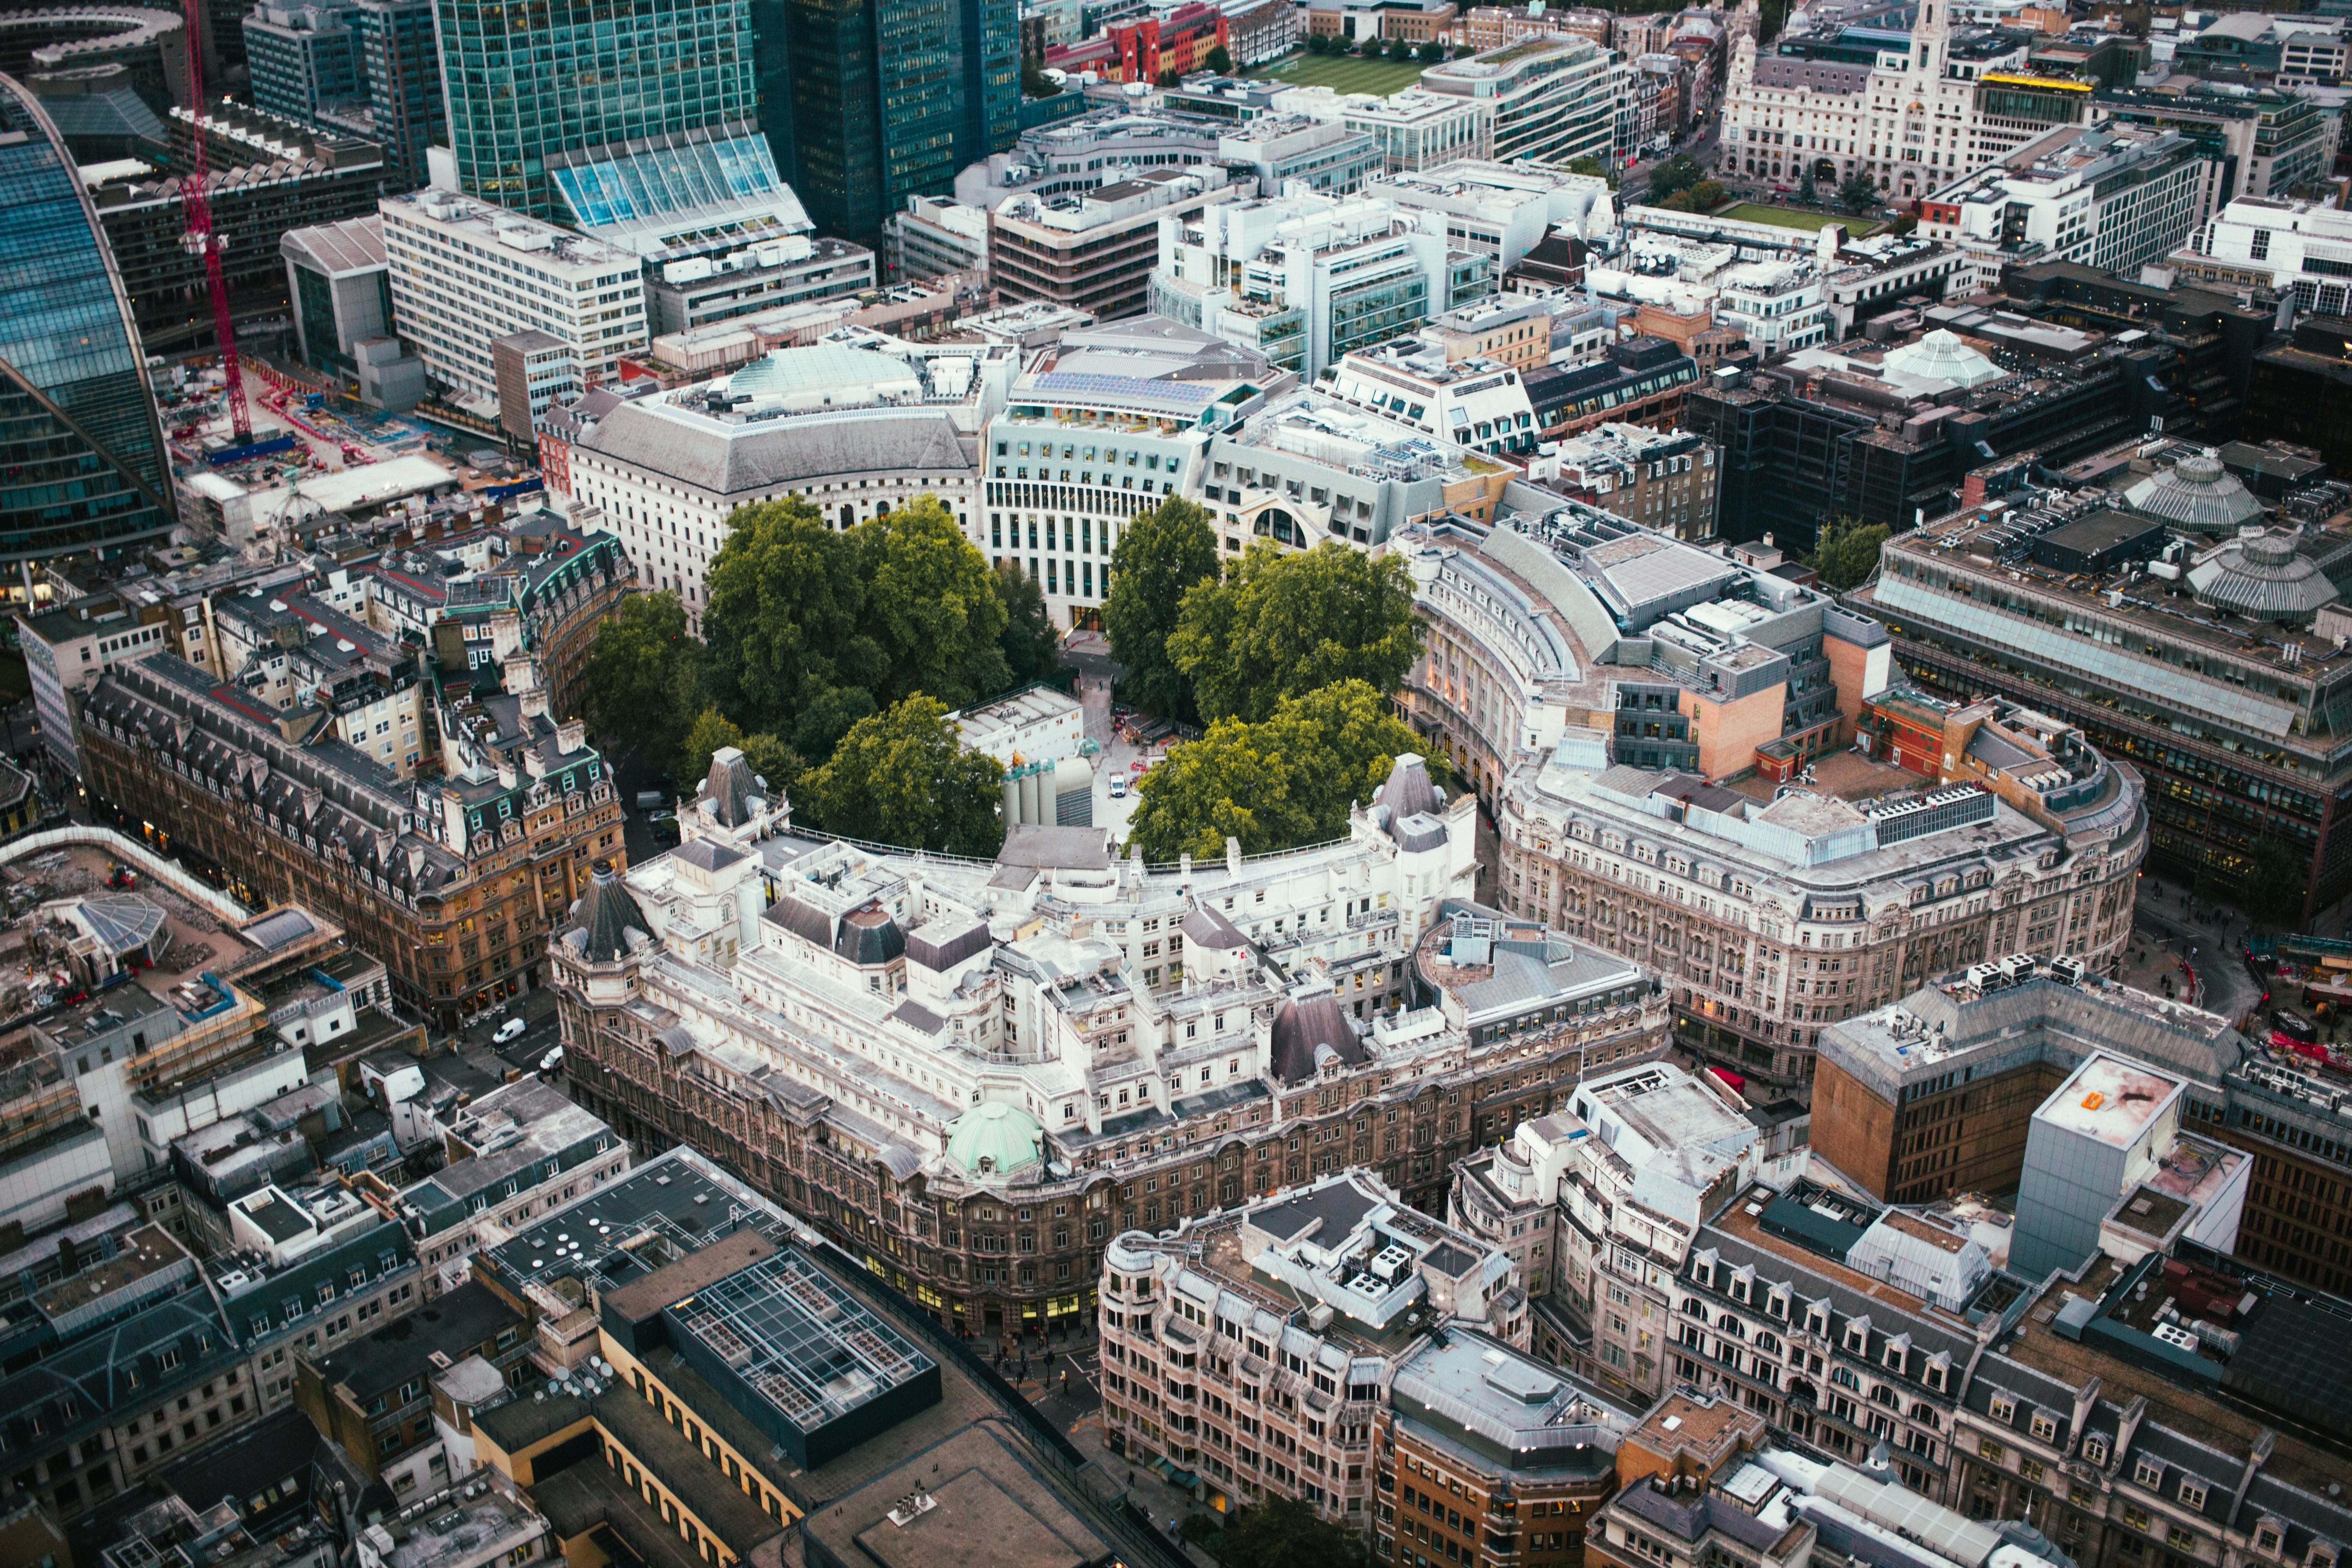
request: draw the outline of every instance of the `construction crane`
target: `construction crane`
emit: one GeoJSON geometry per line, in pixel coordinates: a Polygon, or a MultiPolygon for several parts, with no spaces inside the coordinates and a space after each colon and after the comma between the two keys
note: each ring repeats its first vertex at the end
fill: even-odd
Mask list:
{"type": "Polygon", "coordinates": [[[191,120],[191,170],[182,184],[182,197],[187,226],[182,240],[185,252],[204,258],[225,384],[225,396],[237,446],[248,445],[252,438],[221,254],[225,241],[215,232],[209,205],[205,118],[206,100],[201,58],[201,42],[206,19],[202,0],[184,0],[184,26],[187,74],[193,110],[191,120]]]}

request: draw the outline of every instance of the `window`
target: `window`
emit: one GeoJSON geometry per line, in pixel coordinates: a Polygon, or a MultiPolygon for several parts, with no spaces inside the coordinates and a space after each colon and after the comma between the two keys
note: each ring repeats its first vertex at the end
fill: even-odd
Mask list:
{"type": "Polygon", "coordinates": [[[1992,1419],[2004,1425],[2013,1424],[2016,1405],[2013,1398],[2006,1394],[1996,1394],[1990,1398],[1989,1409],[1992,1419]]]}
{"type": "Polygon", "coordinates": [[[2031,1419],[2032,1435],[2037,1439],[2047,1442],[2055,1440],[2057,1434],[2057,1420],[2051,1412],[2036,1410],[2031,1419]]]}
{"type": "Polygon", "coordinates": [[[2144,1454],[2137,1460],[2133,1478],[2141,1485],[2152,1488],[2160,1486],[2165,1468],[2163,1461],[2144,1454]]]}
{"type": "Polygon", "coordinates": [[[2179,1488],[2179,1500],[2185,1507],[2202,1512],[2207,1498],[2207,1488],[2200,1482],[2184,1479],[2179,1488]]]}

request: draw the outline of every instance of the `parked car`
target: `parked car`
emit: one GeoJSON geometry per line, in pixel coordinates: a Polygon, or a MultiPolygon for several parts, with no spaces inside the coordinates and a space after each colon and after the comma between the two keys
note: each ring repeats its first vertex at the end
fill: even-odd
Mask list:
{"type": "Polygon", "coordinates": [[[494,1045],[503,1045],[520,1037],[526,1032],[527,1025],[524,1019],[519,1016],[510,1018],[499,1026],[491,1037],[494,1045]]]}
{"type": "Polygon", "coordinates": [[[1109,782],[1108,792],[1109,797],[1113,799],[1123,799],[1128,796],[1129,789],[1127,778],[1114,775],[1109,782]]]}
{"type": "Polygon", "coordinates": [[[564,1047],[558,1045],[545,1053],[540,1060],[538,1066],[539,1070],[543,1073],[553,1072],[562,1067],[564,1058],[564,1047]]]}
{"type": "Polygon", "coordinates": [[[667,798],[663,792],[656,790],[639,791],[635,797],[635,808],[641,812],[657,811],[667,804],[667,798]]]}

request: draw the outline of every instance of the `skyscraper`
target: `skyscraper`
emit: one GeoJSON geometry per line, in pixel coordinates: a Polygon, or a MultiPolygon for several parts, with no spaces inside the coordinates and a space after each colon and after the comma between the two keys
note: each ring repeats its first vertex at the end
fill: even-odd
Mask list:
{"type": "Polygon", "coordinates": [[[385,149],[387,189],[408,190],[426,183],[426,148],[446,141],[447,126],[431,0],[359,0],[346,16],[356,39],[358,61],[369,108],[369,137],[385,149]]]}
{"type": "Polygon", "coordinates": [[[1019,78],[1017,5],[1010,0],[758,0],[759,5],[761,121],[810,216],[822,231],[853,237],[877,236],[884,219],[914,194],[950,194],[958,169],[1011,146],[1018,132],[1019,78]]]}
{"type": "Polygon", "coordinates": [[[319,129],[354,134],[381,144],[385,151],[384,187],[394,192],[410,190],[427,182],[426,148],[445,140],[446,124],[430,0],[333,0],[324,4],[257,5],[244,20],[254,103],[271,113],[319,129]]]}
{"type": "Polygon", "coordinates": [[[58,132],[35,97],[12,78],[0,75],[0,205],[9,219],[0,229],[0,561],[41,559],[119,546],[165,533],[173,521],[163,437],[129,303],[96,214],[58,132]]]}

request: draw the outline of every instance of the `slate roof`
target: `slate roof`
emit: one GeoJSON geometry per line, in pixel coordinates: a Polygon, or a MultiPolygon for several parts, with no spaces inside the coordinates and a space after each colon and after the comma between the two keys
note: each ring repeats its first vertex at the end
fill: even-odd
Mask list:
{"type": "Polygon", "coordinates": [[[730,828],[744,826],[751,821],[750,800],[761,793],[755,783],[751,765],[740,750],[726,748],[714,754],[706,783],[705,799],[714,804],[718,824],[730,828]]]}
{"type": "Polygon", "coordinates": [[[1369,1059],[1347,1010],[1334,994],[1327,992],[1300,1000],[1286,1000],[1276,1013],[1272,1031],[1272,1064],[1278,1078],[1287,1085],[1313,1079],[1318,1071],[1317,1055],[1318,1047],[1328,1046],[1347,1066],[1362,1065],[1369,1059]]]}
{"type": "Polygon", "coordinates": [[[580,939],[574,944],[591,963],[611,963],[626,956],[632,949],[626,935],[631,929],[649,937],[651,928],[622,879],[612,868],[609,862],[599,861],[588,889],[573,907],[573,925],[569,934],[580,939]]]}
{"type": "Polygon", "coordinates": [[[977,468],[976,444],[968,444],[947,410],[876,410],[827,417],[782,418],[733,426],[700,417],[683,417],[632,402],[612,408],[579,442],[586,449],[709,492],[730,497],[842,475],[919,473],[950,474],[977,468]]]}

